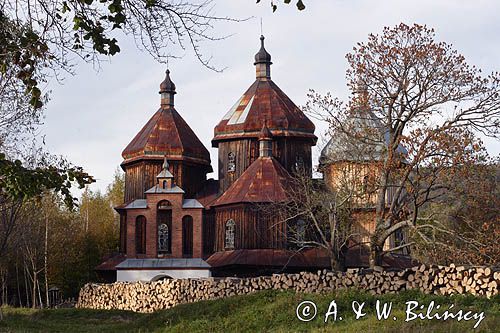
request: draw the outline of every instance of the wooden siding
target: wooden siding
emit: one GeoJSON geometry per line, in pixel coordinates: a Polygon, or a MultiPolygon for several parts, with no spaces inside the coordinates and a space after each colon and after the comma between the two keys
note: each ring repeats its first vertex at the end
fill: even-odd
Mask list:
{"type": "MultiPolygon", "coordinates": [[[[257,139],[243,139],[239,140],[232,140],[219,143],[218,149],[219,155],[218,161],[219,169],[219,178],[220,184],[219,193],[224,193],[259,156],[259,143],[257,139]],[[235,168],[234,172],[228,172],[228,156],[230,152],[235,153],[235,168]]],[[[273,143],[273,155],[290,174],[294,172],[296,167],[297,157],[300,157],[307,172],[311,174],[312,168],[312,164],[311,141],[295,138],[277,137],[273,143]]]]}
{"type": "Polygon", "coordinates": [[[245,204],[222,208],[216,208],[216,214],[215,247],[216,251],[221,251],[225,250],[225,225],[228,220],[233,219],[236,225],[235,234],[235,245],[234,249],[286,249],[286,224],[279,221],[277,217],[262,213],[257,206],[245,204]]]}
{"type": "MultiPolygon", "coordinates": [[[[157,184],[156,176],[161,172],[162,168],[163,160],[147,160],[125,166],[125,202],[129,202],[136,199],[145,199],[144,192],[157,184]]],[[[174,177],[174,182],[186,192],[184,197],[189,198],[194,197],[195,193],[199,191],[206,180],[206,166],[193,164],[183,161],[177,161],[169,161],[170,165],[170,170],[174,177]]]]}
{"type": "MultiPolygon", "coordinates": [[[[355,192],[354,204],[358,207],[373,208],[377,204],[378,190],[378,178],[380,174],[378,164],[374,162],[361,163],[349,162],[336,162],[322,168],[324,179],[328,187],[333,190],[341,188],[347,188],[355,192]]],[[[390,205],[397,189],[389,187],[386,193],[386,204],[390,205]]]]}
{"type": "Polygon", "coordinates": [[[212,207],[212,209],[203,211],[203,252],[205,256],[210,255],[215,252],[215,240],[216,228],[215,215],[215,211],[212,207]]]}

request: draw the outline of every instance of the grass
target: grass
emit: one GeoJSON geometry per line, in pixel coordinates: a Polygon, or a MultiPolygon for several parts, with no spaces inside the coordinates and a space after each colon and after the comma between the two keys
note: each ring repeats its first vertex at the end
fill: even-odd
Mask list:
{"type": "Polygon", "coordinates": [[[449,297],[426,295],[413,291],[377,296],[354,290],[341,291],[324,295],[308,294],[298,294],[271,290],[243,296],[237,296],[219,300],[180,305],[168,310],[159,311],[151,314],[141,314],[125,311],[114,311],[79,309],[55,309],[43,310],[3,308],[4,320],[0,322],[0,332],[229,332],[380,332],[471,332],[476,320],[462,321],[417,320],[405,322],[405,302],[411,300],[427,305],[432,301],[441,305],[440,314],[454,304],[453,313],[459,310],[484,311],[486,316],[475,332],[500,332],[500,296],[490,299],[462,295],[449,297]],[[301,322],[296,317],[295,311],[298,304],[304,300],[310,300],[316,303],[319,315],[311,322],[301,322]],[[378,321],[375,315],[375,306],[377,298],[382,302],[393,302],[393,309],[390,319],[378,321]],[[324,315],[332,299],[336,301],[342,321],[323,323],[324,315]],[[367,315],[356,321],[351,306],[353,300],[366,303],[364,308],[367,315]],[[397,316],[396,322],[391,318],[397,316]]]}

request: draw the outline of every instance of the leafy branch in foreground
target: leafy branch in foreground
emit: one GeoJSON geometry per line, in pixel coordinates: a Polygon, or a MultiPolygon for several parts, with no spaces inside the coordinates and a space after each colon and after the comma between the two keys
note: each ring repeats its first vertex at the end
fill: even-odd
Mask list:
{"type": "Polygon", "coordinates": [[[52,165],[44,167],[36,167],[32,169],[25,167],[20,160],[11,161],[6,158],[5,154],[0,153],[0,194],[2,200],[23,201],[40,195],[49,189],[59,193],[63,196],[64,203],[70,208],[74,208],[77,199],[73,197],[70,191],[73,184],[76,183],[81,188],[95,180],[80,167],[73,166],[69,167],[64,166],[60,167],[52,165]]]}
{"type": "Polygon", "coordinates": [[[118,40],[119,32],[133,37],[138,47],[145,50],[157,60],[163,62],[169,56],[190,47],[199,61],[205,66],[213,70],[217,70],[202,53],[199,45],[205,41],[221,40],[227,36],[217,36],[212,33],[216,21],[228,21],[237,22],[241,20],[215,15],[213,0],[196,1],[168,0],[82,0],[5,0],[0,9],[0,85],[7,83],[23,86],[26,95],[30,97],[30,105],[37,109],[42,107],[44,101],[40,86],[41,79],[46,77],[51,72],[57,76],[60,71],[71,71],[75,57],[98,64],[102,56],[113,56],[121,51],[118,40]]]}

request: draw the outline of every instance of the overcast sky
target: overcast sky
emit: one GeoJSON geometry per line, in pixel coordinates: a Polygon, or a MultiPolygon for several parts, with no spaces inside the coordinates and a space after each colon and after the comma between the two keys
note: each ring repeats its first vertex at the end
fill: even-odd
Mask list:
{"type": "MultiPolygon", "coordinates": [[[[204,54],[213,57],[213,65],[226,69],[221,73],[210,71],[197,61],[190,50],[185,51],[183,58],[170,61],[171,76],[177,87],[176,108],[210,151],[215,171],[217,167],[217,151],[211,147],[213,128],[256,78],[252,58],[259,48],[260,22],[262,17],[267,50],[272,56],[271,76],[274,82],[299,106],[305,104],[307,91],[311,88],[323,93],[329,91],[340,97],[347,96],[345,73],[347,66],[345,56],[358,41],[365,41],[369,33],[381,33],[383,26],[394,26],[401,22],[425,24],[435,28],[438,39],[451,43],[469,62],[488,72],[499,70],[500,48],[500,0],[421,0],[417,1],[401,0],[304,0],[307,9],[299,13],[293,5],[280,5],[278,11],[272,14],[268,0],[261,0],[262,4],[255,4],[255,0],[215,0],[215,14],[237,18],[254,17],[246,22],[216,25],[215,35],[234,34],[223,41],[204,43],[201,47],[204,54]]],[[[121,53],[114,57],[97,72],[90,64],[79,64],[76,69],[77,75],[65,79],[62,85],[54,82],[50,85],[52,99],[47,108],[45,123],[41,129],[48,149],[51,153],[63,155],[75,164],[82,166],[98,180],[91,188],[104,190],[107,184],[111,182],[114,171],[122,161],[121,152],[159,107],[159,84],[164,78],[165,66],[154,61],[148,54],[137,51],[132,40],[121,40],[121,53]]],[[[500,153],[500,143],[488,139],[486,143],[491,154],[500,153]]],[[[323,136],[326,126],[315,121],[317,127],[316,136],[323,136]]],[[[318,148],[316,148],[313,163],[317,164],[318,148]]],[[[217,178],[215,173],[208,176],[217,178]]]]}

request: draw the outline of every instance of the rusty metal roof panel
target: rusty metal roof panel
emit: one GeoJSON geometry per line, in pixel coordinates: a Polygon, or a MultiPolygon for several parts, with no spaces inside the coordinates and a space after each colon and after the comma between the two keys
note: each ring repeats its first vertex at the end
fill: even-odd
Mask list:
{"type": "MultiPolygon", "coordinates": [[[[245,249],[216,252],[207,259],[207,263],[213,268],[236,265],[247,266],[267,266],[297,268],[331,268],[330,260],[327,252],[321,248],[309,248],[298,251],[279,249],[245,249]]],[[[365,248],[350,248],[346,255],[346,267],[368,267],[368,250],[365,248]]],[[[408,256],[403,256],[392,254],[384,256],[383,262],[383,266],[402,269],[412,267],[419,264],[417,261],[408,256]]]]}
{"type": "Polygon", "coordinates": [[[189,126],[176,110],[172,107],[162,107],[151,118],[127,146],[122,153],[123,158],[127,161],[142,156],[154,155],[171,157],[184,157],[196,159],[204,162],[209,165],[210,163],[210,156],[209,152],[189,126]]]}
{"type": "Polygon", "coordinates": [[[208,179],[205,183],[203,187],[195,196],[195,197],[205,208],[209,209],[215,201],[217,199],[219,192],[219,181],[217,180],[212,179],[208,179]]]}
{"type": "Polygon", "coordinates": [[[116,266],[122,262],[126,260],[126,256],[123,254],[116,254],[116,255],[108,257],[107,259],[96,267],[95,266],[95,270],[100,271],[107,271],[116,270],[116,266]]]}
{"type": "Polygon", "coordinates": [[[287,200],[287,189],[289,185],[291,176],[275,158],[271,157],[260,157],[250,165],[245,171],[228,189],[228,190],[215,201],[211,206],[218,206],[230,204],[249,202],[252,203],[281,202],[287,200]]]}
{"type": "Polygon", "coordinates": [[[214,268],[219,267],[236,265],[255,266],[291,267],[299,267],[303,268],[312,267],[329,267],[330,261],[328,257],[312,249],[298,252],[289,250],[279,249],[243,249],[239,250],[225,251],[216,252],[207,259],[207,263],[214,268]]]}
{"type": "Polygon", "coordinates": [[[277,136],[299,136],[309,138],[315,142],[317,138],[314,134],[315,126],[307,117],[272,80],[266,80],[258,79],[253,83],[238,101],[223,118],[214,129],[214,137],[212,141],[213,146],[217,146],[219,141],[251,135],[258,137],[261,129],[265,121],[273,134],[277,136]]]}

